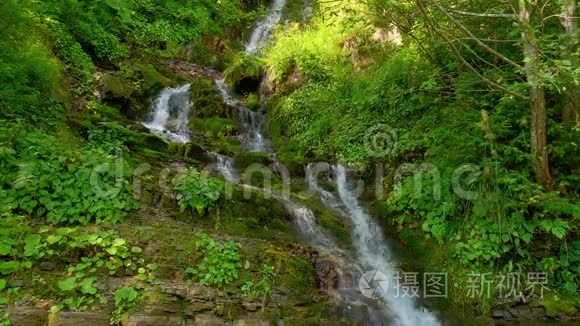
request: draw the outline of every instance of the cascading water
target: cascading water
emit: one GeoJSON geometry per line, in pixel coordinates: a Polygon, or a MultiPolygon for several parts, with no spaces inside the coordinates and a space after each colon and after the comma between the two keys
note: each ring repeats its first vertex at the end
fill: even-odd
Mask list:
{"type": "Polygon", "coordinates": [[[241,182],[234,168],[234,163],[233,158],[227,156],[211,152],[216,158],[217,165],[216,167],[219,173],[228,181],[237,184],[241,182]]]}
{"type": "Polygon", "coordinates": [[[215,83],[217,88],[220,93],[225,104],[235,108],[239,119],[243,126],[243,134],[242,145],[246,150],[260,152],[265,152],[269,150],[268,142],[262,133],[263,121],[263,116],[261,113],[250,110],[241,104],[235,97],[232,91],[227,86],[223,78],[215,78],[215,83]]]}
{"type": "MultiPolygon", "coordinates": [[[[316,264],[317,273],[331,265],[337,276],[337,280],[328,282],[318,281],[321,287],[336,295],[339,302],[340,315],[359,321],[366,325],[432,326],[440,324],[432,314],[417,307],[411,298],[395,298],[392,291],[388,291],[383,301],[374,300],[363,295],[358,287],[358,281],[364,270],[378,270],[388,275],[390,285],[393,285],[395,267],[386,242],[380,228],[360,205],[355,192],[349,181],[347,170],[344,166],[336,166],[334,182],[337,187],[337,195],[333,192],[322,189],[310,164],[307,168],[306,175],[311,191],[318,195],[325,206],[349,219],[353,227],[353,245],[356,251],[354,259],[348,252],[342,250],[318,225],[313,210],[295,201],[288,195],[272,190],[264,189],[243,183],[234,166],[233,158],[214,153],[217,162],[216,169],[228,181],[249,189],[266,193],[283,203],[287,210],[293,217],[299,231],[310,244],[319,251],[320,256],[316,264]]],[[[262,133],[263,116],[258,112],[251,111],[241,104],[216,71],[205,69],[206,74],[212,76],[225,104],[236,109],[243,129],[243,148],[250,151],[269,151],[269,141],[262,133]]],[[[189,140],[187,129],[171,129],[167,127],[170,114],[171,93],[186,87],[183,91],[187,92],[189,84],[177,89],[166,89],[156,100],[152,121],[146,125],[154,132],[158,131],[173,141],[184,142],[189,140]],[[179,130],[185,130],[186,138],[176,137],[183,134],[179,130]]],[[[259,45],[269,38],[273,27],[280,19],[286,0],[274,0],[266,18],[258,23],[246,47],[246,51],[251,54],[257,54],[259,45]]],[[[178,116],[186,117],[189,113],[189,105],[187,101],[187,114],[178,116]]],[[[306,6],[306,14],[311,6],[306,6]]]]}
{"type": "Polygon", "coordinates": [[[189,98],[190,83],[176,88],[165,88],[155,99],[152,104],[150,120],[142,124],[152,132],[172,142],[179,143],[185,143],[190,141],[190,131],[188,127],[189,116],[191,108],[191,104],[189,98]]]}
{"type": "MultiPolygon", "coordinates": [[[[264,192],[283,203],[287,211],[291,214],[299,232],[307,241],[310,245],[317,249],[319,256],[316,262],[317,277],[319,286],[335,295],[339,302],[340,310],[340,315],[357,320],[369,325],[382,325],[388,320],[392,319],[384,309],[374,301],[362,295],[355,283],[362,274],[362,270],[357,262],[346,252],[340,249],[333,239],[325,233],[316,222],[315,214],[310,208],[295,201],[289,195],[270,189],[265,189],[243,183],[238,173],[234,167],[234,159],[220,154],[212,153],[216,158],[216,170],[227,180],[253,191],[264,192]],[[324,276],[322,271],[332,269],[335,273],[334,277],[324,276]]],[[[231,105],[235,103],[225,90],[222,95],[226,104],[231,105]]],[[[328,193],[327,199],[331,200],[332,194],[328,193]]],[[[322,187],[317,189],[321,191],[322,187]]]]}
{"type": "MultiPolygon", "coordinates": [[[[353,228],[352,234],[357,260],[362,267],[368,270],[377,270],[387,275],[388,283],[390,288],[384,297],[385,308],[393,318],[392,324],[408,326],[423,325],[440,325],[434,315],[416,306],[414,301],[408,297],[396,297],[393,288],[395,284],[395,265],[381,229],[358,202],[356,191],[349,180],[347,168],[341,165],[334,167],[335,177],[335,182],[337,189],[338,197],[333,193],[322,188],[318,183],[315,167],[320,164],[309,164],[306,169],[307,181],[312,191],[319,195],[323,203],[329,208],[342,210],[345,216],[351,220],[353,228]]],[[[329,171],[327,163],[321,163],[325,167],[329,171]]]]}
{"type": "Polygon", "coordinates": [[[274,26],[280,19],[282,15],[282,10],[286,4],[286,0],[273,0],[266,17],[257,23],[245,48],[247,53],[252,54],[256,54],[258,51],[260,45],[270,38],[274,26]]]}

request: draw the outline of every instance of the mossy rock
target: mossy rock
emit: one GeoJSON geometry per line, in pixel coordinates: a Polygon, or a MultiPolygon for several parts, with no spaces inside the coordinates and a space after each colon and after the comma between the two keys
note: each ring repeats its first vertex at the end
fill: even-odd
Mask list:
{"type": "Polygon", "coordinates": [[[211,144],[217,153],[232,157],[237,153],[238,153],[242,150],[240,141],[234,138],[230,137],[219,137],[218,139],[214,139],[211,144]]]}
{"type": "Polygon", "coordinates": [[[316,272],[311,262],[304,258],[293,255],[286,250],[271,246],[263,249],[262,254],[270,264],[274,265],[277,272],[277,276],[275,280],[276,287],[291,289],[294,295],[302,295],[307,293],[314,288],[315,278],[316,272]]]}
{"type": "Polygon", "coordinates": [[[233,136],[239,134],[239,125],[237,121],[220,117],[214,116],[203,118],[195,117],[190,120],[189,125],[190,129],[197,131],[201,131],[205,133],[210,132],[214,135],[233,136]]]}
{"type": "Polygon", "coordinates": [[[142,74],[144,83],[148,88],[153,89],[157,89],[170,86],[173,84],[173,80],[165,76],[156,69],[152,64],[146,63],[134,63],[134,67],[138,70],[140,70],[142,74]]]}
{"type": "Polygon", "coordinates": [[[169,143],[162,138],[158,136],[151,134],[145,133],[141,133],[137,132],[132,135],[129,141],[129,147],[138,152],[142,152],[144,148],[158,152],[167,153],[169,148],[169,143]]]}
{"type": "Polygon", "coordinates": [[[330,210],[326,207],[318,200],[310,196],[302,197],[294,195],[292,199],[303,204],[311,209],[316,218],[317,224],[321,226],[325,230],[336,240],[338,244],[345,248],[349,248],[352,246],[351,231],[351,225],[347,222],[348,220],[337,211],[330,210]]]}
{"type": "Polygon", "coordinates": [[[207,163],[211,161],[211,157],[208,156],[207,151],[203,147],[196,143],[192,142],[189,142],[184,144],[170,144],[170,150],[171,154],[175,157],[181,159],[194,163],[198,163],[200,162],[207,163]]]}
{"type": "Polygon", "coordinates": [[[224,196],[218,210],[211,210],[209,218],[215,221],[219,219],[219,223],[230,232],[241,235],[245,235],[259,238],[272,239],[280,236],[289,240],[295,239],[295,230],[291,223],[291,219],[282,203],[277,200],[270,198],[262,192],[253,190],[233,184],[227,183],[225,187],[224,196]]]}
{"type": "Polygon", "coordinates": [[[259,164],[265,167],[269,166],[272,162],[270,154],[262,152],[238,152],[234,157],[234,165],[238,170],[242,171],[246,169],[250,166],[254,164],[259,164]]]}
{"type": "Polygon", "coordinates": [[[149,109],[149,100],[163,88],[173,84],[173,80],[166,77],[157,70],[152,64],[136,62],[128,60],[120,64],[121,70],[106,74],[99,80],[99,87],[101,92],[102,100],[109,105],[119,109],[124,115],[133,120],[143,119],[149,109]]]}
{"type": "Polygon", "coordinates": [[[196,115],[203,118],[212,116],[218,114],[222,111],[223,100],[216,90],[214,80],[208,77],[198,77],[190,81],[190,94],[191,102],[195,110],[196,115]]]}
{"type": "Polygon", "coordinates": [[[243,170],[242,177],[243,182],[257,187],[269,189],[270,188],[279,188],[282,184],[282,180],[280,175],[275,171],[262,164],[252,164],[243,170]]]}
{"type": "MultiPolygon", "coordinates": [[[[575,316],[577,311],[577,307],[575,301],[578,299],[576,298],[575,299],[573,294],[568,295],[564,294],[549,293],[545,293],[543,298],[539,299],[538,304],[544,307],[546,315],[555,318],[561,317],[563,315],[571,317],[575,316]]],[[[576,297],[579,296],[576,292],[576,297]]]]}
{"type": "Polygon", "coordinates": [[[101,80],[102,87],[101,88],[104,94],[110,94],[115,97],[128,98],[132,96],[135,91],[134,82],[120,76],[112,74],[108,74],[103,76],[101,80]]]}

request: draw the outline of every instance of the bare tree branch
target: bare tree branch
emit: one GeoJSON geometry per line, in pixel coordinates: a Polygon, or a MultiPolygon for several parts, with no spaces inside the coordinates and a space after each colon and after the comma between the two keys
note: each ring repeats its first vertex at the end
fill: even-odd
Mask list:
{"type": "Polygon", "coordinates": [[[495,56],[504,61],[510,64],[518,69],[522,69],[522,66],[495,50],[490,47],[483,42],[477,37],[466,27],[458,21],[449,12],[436,1],[432,0],[426,0],[431,3],[453,22],[452,23],[459,27],[463,31],[470,37],[474,39],[474,41],[486,50],[495,56]]]}
{"type": "Polygon", "coordinates": [[[511,90],[500,84],[496,83],[484,76],[463,57],[460,52],[452,41],[436,26],[425,12],[420,0],[417,0],[420,9],[423,13],[426,22],[442,39],[448,43],[454,53],[465,67],[472,71],[476,76],[491,87],[520,99],[527,101],[531,99],[527,96],[526,96],[511,90]]]}
{"type": "Polygon", "coordinates": [[[513,18],[516,17],[512,14],[500,14],[484,13],[480,13],[468,12],[456,10],[449,10],[452,12],[460,15],[467,16],[481,17],[488,18],[513,18]]]}
{"type": "MultiPolygon", "coordinates": [[[[479,40],[484,42],[501,43],[516,43],[520,41],[521,40],[508,40],[492,39],[489,38],[485,39],[479,39],[479,40]]],[[[463,37],[459,38],[454,38],[457,40],[476,40],[476,39],[469,37],[463,37]]]]}

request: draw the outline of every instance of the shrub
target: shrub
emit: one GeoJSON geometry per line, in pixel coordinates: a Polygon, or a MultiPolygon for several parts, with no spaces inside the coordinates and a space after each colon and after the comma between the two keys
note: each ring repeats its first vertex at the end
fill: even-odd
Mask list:
{"type": "Polygon", "coordinates": [[[182,212],[186,209],[194,209],[201,215],[219,199],[223,186],[222,182],[217,179],[211,178],[199,172],[194,168],[189,168],[185,174],[181,176],[175,187],[178,203],[182,212]]]}
{"type": "Polygon", "coordinates": [[[49,222],[61,224],[85,224],[91,222],[106,222],[115,223],[121,221],[128,211],[137,206],[129,191],[129,167],[122,158],[107,154],[103,149],[92,146],[86,146],[77,151],[60,143],[57,139],[41,132],[32,132],[15,140],[15,146],[2,147],[9,155],[5,156],[0,169],[2,173],[0,180],[0,211],[8,212],[25,213],[37,217],[46,217],[49,222]]]}
{"type": "MultiPolygon", "coordinates": [[[[186,269],[185,273],[198,279],[200,284],[220,287],[234,281],[238,278],[241,265],[238,250],[238,244],[232,241],[220,242],[213,239],[208,235],[204,233],[198,234],[199,239],[195,243],[197,248],[203,252],[203,261],[194,268],[190,267],[186,269]]],[[[193,280],[189,279],[187,283],[191,284],[193,280]]]]}

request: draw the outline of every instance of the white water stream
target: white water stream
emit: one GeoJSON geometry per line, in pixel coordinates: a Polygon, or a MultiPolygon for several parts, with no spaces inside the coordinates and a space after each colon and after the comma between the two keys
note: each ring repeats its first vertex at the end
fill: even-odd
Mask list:
{"type": "Polygon", "coordinates": [[[176,88],[165,88],[154,100],[151,106],[151,112],[149,121],[143,123],[151,132],[160,136],[174,143],[185,143],[190,141],[190,131],[188,127],[189,118],[191,107],[189,92],[190,83],[176,88]]]}
{"type": "Polygon", "coordinates": [[[259,50],[259,46],[263,44],[271,37],[273,28],[280,20],[282,16],[282,11],[286,3],[286,0],[273,0],[271,5],[265,18],[264,18],[258,22],[253,30],[249,40],[245,47],[247,53],[252,54],[257,54],[259,50]]]}
{"type": "Polygon", "coordinates": [[[343,215],[351,221],[353,244],[356,250],[356,258],[359,264],[367,271],[374,270],[379,271],[387,276],[388,288],[383,298],[386,309],[389,315],[393,316],[393,324],[406,326],[427,325],[439,325],[440,323],[434,315],[417,305],[411,297],[405,297],[398,295],[394,288],[396,284],[395,276],[396,270],[396,262],[393,258],[381,228],[359,203],[358,196],[347,168],[342,165],[330,166],[324,162],[316,164],[309,164],[306,169],[307,181],[311,190],[317,194],[328,208],[342,211],[343,215]],[[322,188],[318,183],[317,173],[325,170],[334,175],[333,181],[336,186],[336,195],[322,188]]]}
{"type": "Polygon", "coordinates": [[[253,111],[242,105],[235,97],[232,91],[227,86],[223,78],[215,78],[214,80],[217,88],[225,104],[236,109],[238,119],[242,124],[243,134],[242,145],[247,151],[265,152],[269,150],[269,142],[264,136],[262,131],[263,125],[263,116],[261,113],[253,111]]]}
{"type": "MultiPolygon", "coordinates": [[[[314,164],[306,166],[306,180],[312,193],[316,194],[325,206],[350,220],[352,227],[352,235],[354,254],[342,250],[335,242],[316,222],[316,216],[310,208],[292,199],[289,195],[245,184],[241,181],[240,174],[234,167],[233,158],[213,153],[216,158],[218,171],[226,180],[252,190],[264,192],[281,201],[292,216],[300,233],[320,254],[320,261],[331,264],[338,276],[335,292],[342,306],[342,315],[358,320],[367,325],[431,326],[440,324],[434,315],[420,307],[412,299],[395,297],[393,291],[388,291],[381,301],[364,297],[358,287],[358,278],[365,270],[377,270],[387,274],[390,288],[394,283],[395,262],[391,256],[390,249],[380,228],[360,204],[347,168],[341,165],[333,166],[324,163],[326,168],[335,176],[330,180],[336,184],[336,191],[332,192],[324,189],[319,184],[314,164]]],[[[143,124],[154,133],[176,143],[184,143],[189,141],[190,132],[187,126],[191,107],[189,99],[189,84],[176,88],[167,88],[162,91],[152,104],[151,119],[143,124]]],[[[269,141],[262,133],[263,118],[262,114],[250,110],[241,104],[216,71],[191,65],[191,69],[203,70],[214,78],[215,84],[225,104],[236,109],[243,131],[242,147],[249,151],[260,151],[265,152],[270,150],[269,141]]],[[[273,27],[280,19],[286,0],[274,0],[266,17],[256,25],[246,46],[246,52],[256,54],[260,45],[270,37],[273,27]]]]}

